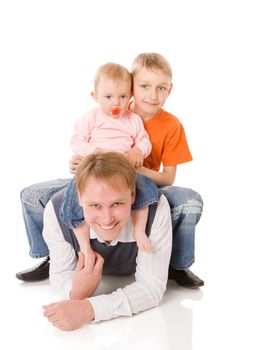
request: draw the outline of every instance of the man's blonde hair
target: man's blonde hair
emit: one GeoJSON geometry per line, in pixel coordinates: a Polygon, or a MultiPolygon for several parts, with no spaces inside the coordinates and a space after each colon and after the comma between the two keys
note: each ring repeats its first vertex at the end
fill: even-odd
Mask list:
{"type": "Polygon", "coordinates": [[[116,188],[116,181],[118,178],[122,180],[132,192],[135,188],[136,182],[136,173],[134,168],[128,161],[123,154],[116,152],[107,152],[105,153],[96,153],[89,155],[82,160],[78,168],[75,176],[75,180],[77,187],[79,193],[82,194],[85,189],[88,180],[91,176],[98,180],[104,181],[109,183],[112,187],[116,188]]]}
{"type": "Polygon", "coordinates": [[[168,61],[161,55],[157,53],[151,52],[147,53],[142,53],[137,56],[132,63],[131,72],[131,73],[134,79],[136,76],[142,68],[145,68],[149,70],[159,70],[165,74],[170,78],[170,83],[172,80],[172,70],[170,65],[168,61]]]}
{"type": "Polygon", "coordinates": [[[94,81],[94,87],[96,92],[99,83],[102,79],[106,79],[114,81],[114,82],[119,81],[127,81],[131,86],[131,91],[132,89],[132,77],[130,73],[127,68],[118,64],[111,62],[101,65],[96,73],[94,81]]]}

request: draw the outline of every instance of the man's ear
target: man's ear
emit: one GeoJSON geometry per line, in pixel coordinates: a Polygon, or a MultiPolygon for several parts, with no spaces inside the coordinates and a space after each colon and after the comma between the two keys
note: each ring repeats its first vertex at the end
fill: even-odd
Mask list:
{"type": "Polygon", "coordinates": [[[135,201],[136,195],[136,189],[134,188],[131,192],[131,199],[132,205],[135,201]]]}
{"type": "Polygon", "coordinates": [[[98,98],[97,93],[98,92],[95,91],[91,92],[91,95],[95,102],[98,102],[98,98]]]}
{"type": "Polygon", "coordinates": [[[78,192],[78,201],[80,206],[82,207],[82,198],[80,192],[78,192]]]}

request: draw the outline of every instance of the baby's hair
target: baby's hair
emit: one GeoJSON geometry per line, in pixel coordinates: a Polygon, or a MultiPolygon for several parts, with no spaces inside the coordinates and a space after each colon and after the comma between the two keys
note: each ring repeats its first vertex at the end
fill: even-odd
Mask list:
{"type": "Polygon", "coordinates": [[[96,92],[99,83],[102,79],[106,79],[114,81],[114,82],[125,81],[129,82],[131,85],[131,90],[132,88],[132,77],[130,73],[127,68],[118,64],[111,62],[101,65],[95,75],[94,84],[95,90],[96,92]]]}
{"type": "Polygon", "coordinates": [[[131,72],[133,79],[143,67],[144,68],[151,70],[159,70],[165,74],[170,78],[170,83],[172,80],[172,70],[170,65],[168,61],[161,55],[157,53],[151,52],[147,53],[142,53],[137,56],[132,63],[131,72]]]}

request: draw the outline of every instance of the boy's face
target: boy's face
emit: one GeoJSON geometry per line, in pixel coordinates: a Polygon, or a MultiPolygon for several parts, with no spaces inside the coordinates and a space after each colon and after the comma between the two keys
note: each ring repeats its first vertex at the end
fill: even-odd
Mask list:
{"type": "Polygon", "coordinates": [[[164,104],[171,91],[172,85],[169,77],[159,70],[149,70],[143,67],[139,72],[134,78],[133,83],[134,105],[133,110],[137,113],[144,119],[149,119],[153,117],[159,110],[164,104]]]}
{"type": "Polygon", "coordinates": [[[108,180],[105,181],[96,179],[92,176],[86,181],[86,186],[82,194],[79,194],[79,202],[81,207],[83,208],[85,219],[89,225],[98,235],[103,241],[111,242],[117,238],[121,230],[125,225],[130,217],[131,209],[131,205],[133,204],[135,197],[135,190],[133,191],[127,186],[121,178],[117,176],[110,181],[108,180]]]}
{"type": "Polygon", "coordinates": [[[127,111],[130,98],[131,98],[131,84],[127,81],[117,81],[102,79],[98,82],[97,91],[92,92],[92,96],[97,103],[99,103],[100,107],[104,113],[109,116],[116,117],[120,116],[127,111]]]}

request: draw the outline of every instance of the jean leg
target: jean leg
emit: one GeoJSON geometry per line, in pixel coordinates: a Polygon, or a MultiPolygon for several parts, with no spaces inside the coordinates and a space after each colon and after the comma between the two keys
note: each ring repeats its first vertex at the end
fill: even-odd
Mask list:
{"type": "Polygon", "coordinates": [[[43,224],[43,217],[44,209],[47,203],[50,199],[52,195],[68,185],[70,179],[59,179],[51,181],[45,182],[32,185],[26,188],[21,191],[21,200],[23,217],[27,236],[30,249],[29,253],[31,257],[36,258],[44,257],[49,255],[48,248],[42,236],[43,224]]]}
{"type": "Polygon", "coordinates": [[[68,185],[65,193],[64,200],[60,208],[59,212],[61,220],[68,228],[73,229],[81,225],[84,221],[84,217],[83,210],[79,203],[78,196],[78,194],[76,184],[74,178],[72,178],[68,185]]]}
{"type": "Polygon", "coordinates": [[[160,188],[167,198],[171,208],[172,223],[173,229],[173,242],[171,259],[170,264],[171,267],[178,270],[189,268],[195,261],[195,228],[201,216],[203,207],[203,202],[201,196],[196,192],[192,190],[192,189],[174,186],[165,186],[160,188]]]}
{"type": "Polygon", "coordinates": [[[136,196],[135,201],[132,206],[132,210],[138,210],[149,206],[150,204],[157,203],[159,198],[159,190],[155,183],[147,177],[141,174],[138,174],[136,178],[136,196]]]}
{"type": "MultiPolygon", "coordinates": [[[[78,227],[85,220],[84,218],[83,209],[79,206],[78,195],[77,190],[75,182],[73,178],[70,182],[67,188],[62,206],[60,208],[60,216],[61,220],[65,225],[71,229],[78,227]]],[[[155,183],[145,176],[138,173],[136,181],[136,198],[135,202],[132,206],[132,210],[138,210],[147,207],[151,204],[158,202],[159,190],[155,183]]]]}

